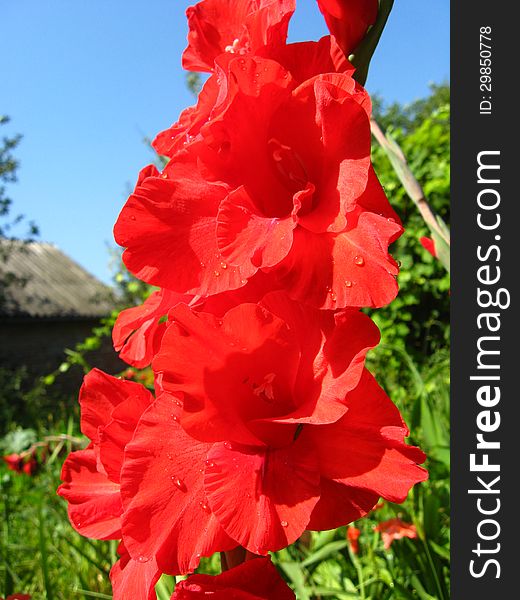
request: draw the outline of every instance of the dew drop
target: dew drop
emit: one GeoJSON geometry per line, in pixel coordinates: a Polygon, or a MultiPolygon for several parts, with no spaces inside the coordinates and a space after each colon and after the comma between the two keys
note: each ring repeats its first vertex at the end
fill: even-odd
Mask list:
{"type": "Polygon", "coordinates": [[[174,399],[174,404],[178,407],[182,407],[182,402],[180,400],[176,399],[174,399]]]}
{"type": "Polygon", "coordinates": [[[205,263],[204,262],[200,262],[200,264],[201,268],[205,268],[205,263]]]}
{"type": "Polygon", "coordinates": [[[131,215],[130,218],[130,220],[135,221],[136,219],[135,215],[131,215]]]}
{"type": "Polygon", "coordinates": [[[288,527],[288,522],[284,520],[283,519],[280,523],[281,526],[285,528],[288,527]]]}
{"type": "Polygon", "coordinates": [[[186,487],[184,483],[180,478],[173,476],[171,478],[175,486],[180,490],[184,492],[186,491],[186,487]]]}
{"type": "Polygon", "coordinates": [[[398,268],[401,268],[402,264],[403,263],[399,260],[397,260],[397,264],[398,268]]]}
{"type": "Polygon", "coordinates": [[[214,272],[214,276],[217,277],[221,276],[220,275],[220,272],[216,270],[214,272]]]}
{"type": "Polygon", "coordinates": [[[233,450],[233,446],[231,442],[227,441],[228,442],[224,442],[224,447],[229,450],[233,450]]]}
{"type": "Polygon", "coordinates": [[[352,287],[352,282],[349,280],[345,280],[344,285],[345,283],[345,286],[349,288],[352,287]]]}
{"type": "Polygon", "coordinates": [[[203,510],[208,513],[210,513],[211,512],[208,505],[203,501],[200,501],[199,504],[202,509],[203,510]]]}
{"type": "Polygon", "coordinates": [[[212,468],[216,465],[215,464],[214,462],[210,460],[206,460],[205,463],[206,467],[211,468],[212,468]]]}
{"type": "Polygon", "coordinates": [[[241,284],[246,284],[247,282],[247,280],[246,279],[242,279],[241,282],[241,284]]]}
{"type": "Polygon", "coordinates": [[[223,269],[227,269],[227,265],[228,267],[227,263],[226,263],[222,261],[220,264],[220,267],[223,269]]]}
{"type": "Polygon", "coordinates": [[[365,263],[364,258],[361,256],[355,256],[354,259],[354,263],[359,266],[363,266],[365,263]]]}
{"type": "Polygon", "coordinates": [[[172,415],[172,420],[177,423],[179,422],[179,418],[175,415],[172,415]]]}
{"type": "Polygon", "coordinates": [[[143,563],[149,562],[150,560],[150,558],[145,556],[139,556],[138,558],[138,562],[143,563]]]}
{"type": "Polygon", "coordinates": [[[396,223],[396,220],[394,218],[390,217],[386,219],[388,220],[387,221],[392,223],[396,223]]]}

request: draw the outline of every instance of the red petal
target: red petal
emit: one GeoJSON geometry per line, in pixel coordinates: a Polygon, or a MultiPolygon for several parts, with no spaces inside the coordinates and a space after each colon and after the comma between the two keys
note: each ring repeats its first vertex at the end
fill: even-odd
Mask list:
{"type": "Polygon", "coordinates": [[[208,183],[199,177],[195,165],[177,162],[171,175],[175,179],[147,178],[128,200],[119,217],[114,229],[116,241],[126,248],[123,259],[127,268],[139,278],[149,283],[182,293],[204,296],[243,286],[250,273],[237,268],[227,268],[218,250],[216,240],[216,216],[219,204],[227,192],[223,186],[208,183]]]}
{"type": "Polygon", "coordinates": [[[142,562],[131,559],[129,555],[121,543],[118,552],[122,556],[113,566],[110,572],[110,579],[112,584],[114,600],[156,600],[155,585],[159,579],[161,574],[154,558],[146,562],[142,562]]]}
{"type": "Polygon", "coordinates": [[[220,205],[217,220],[217,242],[224,259],[235,265],[249,263],[254,268],[275,266],[287,255],[291,247],[293,238],[292,232],[296,225],[296,221],[293,215],[285,218],[270,218],[266,217],[258,211],[244,187],[242,186],[227,196],[220,205]]]}
{"type": "Polygon", "coordinates": [[[225,535],[217,520],[208,509],[203,489],[202,472],[210,445],[198,442],[186,435],[176,420],[179,410],[174,398],[164,394],[158,398],[142,417],[131,442],[126,446],[124,467],[121,478],[121,491],[125,510],[123,518],[123,541],[133,559],[144,561],[155,556],[161,570],[174,574],[191,572],[197,567],[201,556],[209,556],[215,552],[230,549],[238,545],[225,535]]]}
{"type": "Polygon", "coordinates": [[[399,225],[373,213],[362,212],[357,219],[355,214],[350,214],[350,223],[347,229],[338,235],[328,234],[313,234],[301,228],[295,229],[292,249],[286,258],[273,272],[273,276],[279,276],[279,286],[285,288],[291,297],[319,308],[334,309],[351,306],[356,307],[379,307],[388,303],[396,296],[398,288],[395,276],[399,273],[395,262],[388,253],[388,245],[403,231],[399,225]]]}
{"type": "Polygon", "coordinates": [[[119,404],[131,396],[140,396],[150,394],[141,384],[117,378],[107,374],[97,369],[92,369],[85,377],[80,391],[79,400],[81,407],[81,431],[94,442],[99,442],[99,429],[106,426],[112,418],[112,411],[119,404]]]}
{"type": "Polygon", "coordinates": [[[61,476],[63,483],[58,489],[57,493],[69,503],[68,511],[70,520],[74,528],[81,534],[87,537],[98,539],[117,539],[121,536],[120,527],[120,517],[122,513],[122,506],[119,485],[109,480],[105,474],[98,472],[95,453],[91,447],[85,450],[73,452],[68,456],[63,466],[61,476]]]}
{"type": "Polygon", "coordinates": [[[253,419],[283,415],[294,410],[292,390],[298,367],[299,349],[294,335],[283,321],[257,305],[243,304],[231,309],[220,322],[209,315],[195,313],[181,304],[169,314],[175,322],[167,330],[159,354],[153,364],[154,371],[162,373],[162,385],[166,391],[184,395],[182,426],[193,436],[206,441],[221,441],[230,439],[247,444],[263,444],[248,428],[247,422],[253,419]]]}
{"type": "Polygon", "coordinates": [[[189,27],[188,46],[183,54],[182,60],[183,68],[195,71],[213,71],[215,59],[227,50],[241,54],[255,53],[264,46],[273,47],[285,43],[289,19],[294,11],[295,0],[261,0],[257,2],[250,0],[229,0],[225,2],[218,0],[206,0],[186,9],[189,27]]]}
{"type": "Polygon", "coordinates": [[[386,218],[391,222],[401,225],[401,220],[390,204],[386,195],[381,185],[372,165],[370,165],[367,186],[363,194],[357,199],[357,204],[367,211],[377,214],[386,218]]]}
{"type": "Polygon", "coordinates": [[[164,289],[151,294],[142,305],[124,310],[119,314],[112,330],[112,336],[115,350],[119,352],[121,359],[139,369],[149,366],[154,355],[158,352],[163,334],[166,328],[166,323],[159,323],[159,320],[167,314],[170,308],[181,302],[189,303],[191,296],[179,295],[164,289]]]}
{"type": "Polygon", "coordinates": [[[307,529],[317,531],[331,530],[350,523],[366,515],[378,502],[379,494],[370,490],[362,489],[336,482],[330,479],[322,478],[320,485],[320,499],[312,513],[307,529]]]}
{"type": "Polygon", "coordinates": [[[307,214],[299,218],[300,225],[314,232],[331,231],[337,232],[343,230],[346,224],[345,213],[353,209],[366,188],[370,163],[371,140],[369,119],[364,105],[367,95],[365,91],[360,92],[351,76],[338,74],[318,77],[300,86],[294,93],[295,99],[308,98],[314,106],[315,118],[320,131],[320,150],[322,164],[318,181],[313,179],[317,190],[316,206],[307,214]]]}
{"type": "Polygon", "coordinates": [[[258,448],[232,445],[228,443],[215,444],[208,453],[204,479],[204,486],[210,507],[227,533],[241,545],[256,554],[265,554],[269,551],[276,551],[294,542],[306,528],[311,513],[319,497],[319,472],[313,445],[299,438],[290,445],[282,448],[262,450],[258,448]]]}
{"type": "Polygon", "coordinates": [[[377,17],[379,4],[377,0],[318,0],[319,7],[325,18],[328,27],[332,35],[336,37],[346,56],[348,56],[353,52],[364,37],[370,25],[374,24],[377,17]]]}
{"type": "Polygon", "coordinates": [[[295,600],[295,595],[286,584],[271,561],[270,557],[249,560],[232,569],[215,576],[196,574],[177,584],[171,600],[188,600],[192,598],[211,596],[214,600],[273,600],[295,600]]]}
{"type": "Polygon", "coordinates": [[[154,400],[152,394],[142,386],[138,394],[129,397],[118,405],[112,412],[112,420],[100,432],[99,456],[108,476],[112,481],[119,482],[124,456],[124,450],[127,443],[131,440],[139,420],[144,412],[154,400]]]}
{"type": "MultiPolygon", "coordinates": [[[[316,447],[322,477],[358,490],[353,491],[353,503],[365,512],[371,508],[379,495],[393,502],[402,502],[413,485],[426,479],[428,473],[415,463],[424,462],[425,456],[419,449],[405,444],[404,437],[409,433],[402,421],[399,411],[386,395],[369,372],[365,370],[359,385],[347,398],[348,410],[344,417],[334,424],[305,428],[300,437],[309,437],[316,447]]],[[[329,498],[324,499],[331,516],[331,523],[337,522],[332,516],[336,512],[330,508],[336,502],[340,515],[343,510],[344,498],[349,496],[348,490],[341,490],[336,486],[328,486],[329,498]]],[[[321,529],[325,511],[321,509],[319,523],[321,529]]],[[[338,526],[334,524],[329,528],[338,526]]]]}
{"type": "Polygon", "coordinates": [[[332,36],[324,36],[318,42],[310,41],[288,44],[277,48],[275,52],[271,52],[269,57],[275,60],[288,70],[296,81],[300,83],[324,73],[339,72],[352,75],[355,70],[351,63],[347,60],[332,36]]]}
{"type": "Polygon", "coordinates": [[[377,345],[380,337],[379,330],[368,316],[356,311],[346,311],[335,314],[319,310],[291,301],[283,292],[276,292],[266,296],[262,302],[270,311],[284,319],[298,338],[302,352],[294,395],[301,399],[298,408],[293,412],[280,418],[272,418],[269,422],[290,423],[308,423],[321,424],[335,422],[347,411],[345,400],[346,395],[357,386],[363,371],[364,362],[367,351],[377,345]]]}
{"type": "Polygon", "coordinates": [[[419,240],[424,249],[425,249],[435,258],[437,258],[437,254],[434,240],[431,238],[425,237],[421,237],[419,240]]]}

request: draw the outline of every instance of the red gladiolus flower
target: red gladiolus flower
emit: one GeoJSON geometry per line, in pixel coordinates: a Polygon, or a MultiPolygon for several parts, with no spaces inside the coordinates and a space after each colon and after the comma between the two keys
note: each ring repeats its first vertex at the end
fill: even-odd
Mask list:
{"type": "Polygon", "coordinates": [[[31,595],[25,594],[13,594],[15,595],[11,595],[7,596],[6,600],[31,600],[31,595]]]}
{"type": "Polygon", "coordinates": [[[153,365],[165,391],[143,415],[131,442],[126,447],[121,489],[124,504],[123,537],[132,556],[156,556],[159,566],[176,563],[191,571],[185,548],[200,538],[204,515],[204,532],[214,531],[218,523],[237,544],[258,555],[277,550],[295,541],[305,529],[330,529],[357,519],[373,507],[381,495],[393,501],[403,501],[411,485],[426,478],[426,472],[415,464],[425,459],[421,452],[402,443],[407,432],[396,409],[363,366],[365,352],[377,342],[377,333],[367,316],[353,311],[335,315],[299,307],[279,294],[272,294],[262,306],[247,304],[232,309],[220,320],[203,312],[198,314],[181,305],[170,313],[171,322],[153,365]]]}
{"type": "Polygon", "coordinates": [[[233,59],[229,64],[226,109],[201,129],[201,137],[169,164],[162,176],[145,177],[122,210],[114,230],[117,242],[126,248],[123,257],[127,268],[143,280],[180,293],[207,296],[242,287],[260,271],[269,274],[267,289],[286,289],[291,296],[320,308],[334,309],[349,306],[380,306],[389,302],[397,293],[397,267],[386,248],[402,231],[396,215],[388,203],[370,163],[369,101],[365,91],[346,75],[321,75],[294,89],[295,84],[285,70],[273,61],[254,59],[233,59]]]}
{"type": "Polygon", "coordinates": [[[321,11],[324,16],[330,32],[335,37],[343,51],[347,57],[352,53],[367,33],[368,28],[375,23],[378,12],[378,0],[318,0],[318,4],[321,11]]]}
{"type": "Polygon", "coordinates": [[[398,518],[395,518],[382,522],[374,528],[375,530],[381,533],[385,549],[389,549],[393,541],[405,537],[411,538],[412,539],[417,538],[417,533],[415,525],[407,523],[398,518]]]}
{"type": "Polygon", "coordinates": [[[291,589],[287,586],[272,563],[270,558],[258,558],[248,561],[228,571],[216,576],[198,574],[178,583],[170,600],[186,600],[210,597],[215,600],[295,600],[295,596],[291,589]]]}
{"type": "Polygon", "coordinates": [[[421,237],[419,240],[424,249],[428,251],[434,258],[437,258],[437,253],[434,240],[431,238],[425,237],[421,237]]]}
{"type": "Polygon", "coordinates": [[[183,54],[182,64],[185,69],[195,71],[213,71],[215,58],[224,53],[243,55],[260,53],[266,49],[272,49],[285,44],[289,22],[295,8],[295,0],[203,0],[194,6],[188,8],[186,12],[189,26],[188,45],[183,54]]]}
{"type": "Polygon", "coordinates": [[[358,528],[350,525],[347,529],[347,537],[351,549],[354,554],[359,554],[359,543],[358,539],[361,533],[361,532],[358,528]]]}

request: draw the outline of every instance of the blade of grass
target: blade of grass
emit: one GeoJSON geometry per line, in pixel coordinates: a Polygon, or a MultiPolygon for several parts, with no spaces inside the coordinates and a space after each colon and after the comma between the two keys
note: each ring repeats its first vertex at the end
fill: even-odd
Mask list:
{"type": "Polygon", "coordinates": [[[46,600],[53,600],[54,596],[51,584],[49,573],[48,554],[47,543],[45,534],[43,508],[43,498],[39,502],[38,519],[39,541],[39,546],[41,558],[41,563],[43,579],[46,597],[46,600]]]}

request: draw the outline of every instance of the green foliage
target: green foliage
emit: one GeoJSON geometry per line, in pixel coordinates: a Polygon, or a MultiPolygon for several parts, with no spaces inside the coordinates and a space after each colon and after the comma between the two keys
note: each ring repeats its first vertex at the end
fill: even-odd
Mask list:
{"type": "MultiPolygon", "coordinates": [[[[399,296],[387,307],[369,312],[381,329],[384,343],[404,349],[416,360],[421,362],[421,356],[428,356],[449,345],[449,277],[440,263],[421,246],[419,239],[424,236],[430,236],[428,229],[412,200],[407,196],[384,152],[377,144],[373,146],[373,158],[375,169],[390,201],[403,221],[405,232],[392,248],[392,254],[401,264],[401,271],[398,279],[400,288],[399,296]]],[[[450,187],[450,128],[449,89],[446,85],[432,86],[432,95],[405,108],[395,104],[385,109],[376,103],[376,117],[382,128],[390,132],[402,148],[412,172],[419,181],[432,208],[449,225],[450,187]],[[389,125],[390,121],[398,123],[397,127],[389,125]]],[[[400,358],[387,351],[387,357],[395,368],[399,368],[400,358]]]]}

